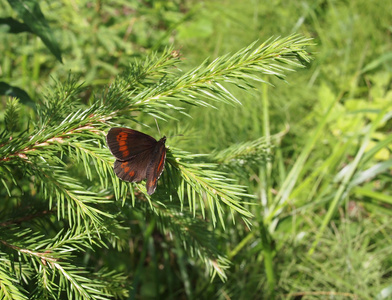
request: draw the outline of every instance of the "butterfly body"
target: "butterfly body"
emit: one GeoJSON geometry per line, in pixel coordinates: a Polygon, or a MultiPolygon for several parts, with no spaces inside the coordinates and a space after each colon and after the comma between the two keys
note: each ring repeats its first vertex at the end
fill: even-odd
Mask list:
{"type": "Polygon", "coordinates": [[[130,182],[137,182],[146,179],[146,183],[147,193],[150,195],[154,193],[157,185],[158,180],[163,171],[166,155],[166,137],[164,137],[158,141],[150,136],[138,131],[126,128],[115,127],[110,129],[107,135],[107,144],[111,152],[116,159],[114,166],[115,174],[122,180],[130,182]]]}

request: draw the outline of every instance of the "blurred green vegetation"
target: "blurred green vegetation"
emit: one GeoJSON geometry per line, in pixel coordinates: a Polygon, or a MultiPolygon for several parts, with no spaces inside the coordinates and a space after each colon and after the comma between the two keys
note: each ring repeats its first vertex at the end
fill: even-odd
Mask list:
{"type": "MultiPolygon", "coordinates": [[[[249,142],[264,137],[271,148],[269,155],[239,171],[233,168],[232,174],[255,198],[248,208],[254,215],[251,231],[240,221],[226,224],[227,229],[216,228],[216,245],[231,261],[226,283],[216,279],[211,283],[203,268],[193,261],[181,260],[187,266],[167,265],[171,259],[161,235],[154,236],[160,247],[147,243],[150,255],[144,265],[138,264],[140,257],[136,246],[113,255],[107,248],[86,254],[85,260],[125,272],[132,283],[136,268],[140,286],[134,286],[136,298],[145,299],[363,299],[390,299],[392,295],[392,226],[390,221],[392,214],[392,134],[392,1],[343,0],[289,1],[225,0],[203,1],[84,1],[40,1],[40,6],[58,41],[63,54],[63,64],[57,61],[39,38],[28,33],[4,34],[0,32],[0,80],[25,90],[36,103],[42,101],[44,92],[54,80],[64,83],[71,72],[89,87],[81,96],[88,104],[92,95],[101,93],[134,59],[141,60],[149,54],[171,45],[180,52],[182,70],[189,70],[205,60],[212,61],[218,56],[234,52],[256,40],[263,41],[269,38],[297,33],[314,38],[315,45],[309,49],[314,59],[306,68],[287,74],[287,83],[265,76],[269,84],[251,83],[256,87],[250,92],[227,87],[243,104],[236,106],[218,103],[213,108],[187,107],[186,111],[191,117],[175,115],[176,120],[158,121],[162,134],[183,133],[182,149],[195,153],[209,153],[225,149],[233,144],[249,142]]],[[[16,16],[6,1],[0,1],[0,17],[16,16]]],[[[33,108],[22,106],[23,124],[27,123],[33,108]]],[[[141,115],[139,121],[155,126],[150,116],[141,115]]],[[[143,232],[128,242],[137,245],[143,238],[143,232]]],[[[6,98],[1,97],[1,105],[5,108],[6,98]]]]}

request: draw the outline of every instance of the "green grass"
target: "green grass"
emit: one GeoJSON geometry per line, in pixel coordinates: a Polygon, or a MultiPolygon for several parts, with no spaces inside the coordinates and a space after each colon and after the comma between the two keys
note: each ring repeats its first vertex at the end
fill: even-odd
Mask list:
{"type": "MultiPolygon", "coordinates": [[[[308,48],[314,58],[306,68],[287,73],[286,82],[264,75],[265,83],[252,81],[253,89],[246,91],[230,86],[226,86],[242,104],[214,103],[215,108],[185,107],[190,117],[168,110],[176,120],[158,121],[162,134],[181,132],[185,137],[177,137],[179,148],[194,154],[215,153],[218,160],[227,147],[241,144],[243,152],[256,157],[243,167],[235,164],[226,171],[253,196],[247,207],[253,216],[251,229],[238,215],[225,214],[220,217],[226,227],[207,225],[214,233],[214,246],[232,262],[226,270],[227,282],[211,277],[196,255],[188,256],[178,239],[172,240],[156,228],[149,204],[132,214],[125,208],[121,220],[132,225],[133,231],[117,231],[121,241],[116,247],[99,248],[78,257],[78,263],[90,267],[108,267],[126,274],[131,297],[146,299],[299,299],[389,299],[392,294],[391,192],[392,92],[392,1],[252,1],[219,0],[213,1],[115,1],[111,6],[98,2],[71,3],[60,1],[39,4],[60,42],[64,64],[58,63],[38,38],[24,34],[14,35],[0,34],[1,79],[26,90],[38,104],[52,78],[64,83],[70,71],[90,88],[80,95],[84,104],[89,103],[93,96],[103,94],[102,90],[135,59],[142,61],[151,51],[161,51],[170,44],[181,51],[182,70],[188,71],[206,59],[211,63],[216,57],[235,52],[256,40],[264,41],[273,36],[287,36],[294,32],[313,38],[315,45],[308,48]]],[[[155,133],[155,123],[151,116],[141,114],[137,120],[150,125],[150,133],[155,133]]],[[[14,14],[5,1],[0,2],[3,17],[14,14]]],[[[190,212],[186,206],[186,220],[191,217],[201,218],[196,209],[190,212]]],[[[22,113],[31,114],[30,108],[22,107],[22,113]]],[[[4,96],[1,100],[3,108],[6,102],[4,96]]]]}

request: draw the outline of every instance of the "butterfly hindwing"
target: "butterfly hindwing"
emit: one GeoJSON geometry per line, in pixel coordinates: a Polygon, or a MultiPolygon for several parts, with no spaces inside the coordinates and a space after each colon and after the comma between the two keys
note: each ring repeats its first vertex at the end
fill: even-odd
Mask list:
{"type": "Polygon", "coordinates": [[[149,162],[147,161],[144,163],[145,167],[138,162],[135,158],[131,158],[130,160],[126,161],[122,161],[116,160],[114,164],[114,170],[116,175],[121,179],[125,181],[132,182],[137,182],[142,180],[146,178],[146,172],[147,166],[149,162]]]}
{"type": "Polygon", "coordinates": [[[159,141],[155,147],[154,152],[154,153],[148,166],[146,176],[147,179],[146,184],[147,191],[149,195],[150,195],[155,192],[155,190],[157,186],[157,182],[161,175],[162,174],[165,162],[166,154],[166,149],[165,144],[166,138],[164,137],[159,141]]]}

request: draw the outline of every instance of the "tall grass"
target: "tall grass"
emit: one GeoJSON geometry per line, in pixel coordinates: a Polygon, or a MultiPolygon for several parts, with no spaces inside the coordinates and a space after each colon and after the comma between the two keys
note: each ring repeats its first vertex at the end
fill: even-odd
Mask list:
{"type": "MultiPolygon", "coordinates": [[[[194,45],[192,38],[185,40],[190,44],[184,51],[211,49],[226,51],[235,45],[233,33],[237,33],[241,41],[271,34],[287,34],[293,29],[316,37],[315,58],[308,70],[287,77],[289,85],[280,84],[272,88],[260,88],[261,93],[240,95],[243,106],[238,109],[223,107],[202,112],[191,122],[203,132],[200,136],[210,135],[210,143],[199,140],[201,149],[220,147],[226,143],[253,139],[259,136],[269,137],[284,132],[285,136],[274,142],[273,160],[260,163],[259,167],[249,170],[247,184],[258,198],[259,205],[251,208],[256,220],[251,232],[236,229],[229,252],[233,260],[232,275],[220,292],[223,299],[229,295],[234,299],[283,298],[305,297],[317,299],[331,297],[338,299],[369,299],[373,297],[388,298],[391,292],[390,261],[391,248],[384,240],[390,240],[391,226],[386,222],[391,206],[391,153],[390,115],[391,99],[390,52],[392,48],[390,32],[391,3],[382,8],[376,2],[358,1],[330,1],[270,3],[265,4],[260,1],[249,1],[249,6],[242,6],[234,1],[226,1],[223,14],[213,15],[214,24],[219,24],[206,40],[207,47],[199,40],[194,45]],[[368,258],[376,264],[366,262],[368,258]]],[[[206,10],[215,10],[218,3],[206,4],[206,10]]]]}

